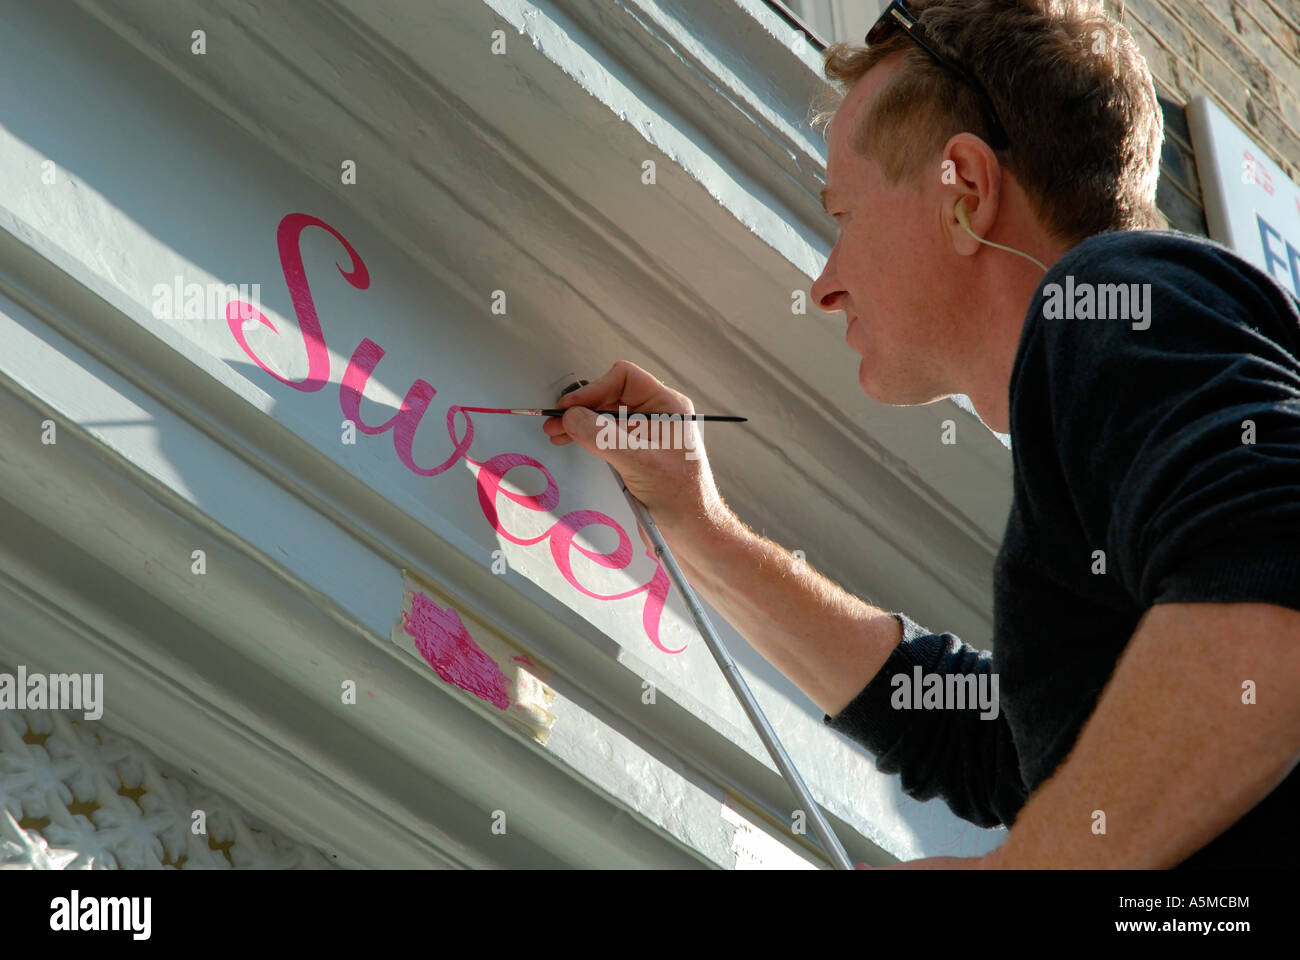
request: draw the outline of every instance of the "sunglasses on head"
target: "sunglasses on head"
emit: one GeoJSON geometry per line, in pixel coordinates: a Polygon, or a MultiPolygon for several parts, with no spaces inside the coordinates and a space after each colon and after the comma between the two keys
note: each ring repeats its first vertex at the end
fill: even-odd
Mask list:
{"type": "Polygon", "coordinates": [[[881,42],[894,30],[900,29],[940,65],[968,84],[980,96],[990,137],[990,144],[995,150],[1009,146],[1010,141],[985,89],[969,72],[950,59],[939,54],[927,41],[924,29],[919,23],[916,15],[911,12],[901,0],[894,0],[885,9],[866,35],[865,41],[868,46],[881,42]]]}

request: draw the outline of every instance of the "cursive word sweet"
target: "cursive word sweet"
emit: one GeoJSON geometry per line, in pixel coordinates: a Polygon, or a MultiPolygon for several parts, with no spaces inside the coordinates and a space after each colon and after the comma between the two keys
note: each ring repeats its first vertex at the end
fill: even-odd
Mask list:
{"type": "MultiPolygon", "coordinates": [[[[444,422],[453,448],[444,462],[423,468],[412,457],[415,435],[437,391],[430,383],[417,377],[407,391],[398,412],[380,425],[365,424],[360,415],[360,404],[367,382],[386,353],[374,340],[363,338],[354,351],[338,387],[341,412],[363,433],[374,436],[391,431],[397,460],[409,471],[430,478],[444,473],[462,459],[478,468],[477,495],[484,517],[497,535],[524,547],[548,540],[552,561],[566,582],[587,597],[603,601],[620,600],[646,592],[641,624],[652,645],[667,654],[683,651],[666,648],[659,639],[660,621],[671,583],[660,563],[647,583],[626,592],[609,595],[595,593],[581,584],[572,570],[572,550],[608,569],[625,569],[634,558],[629,534],[610,516],[594,510],[576,510],[562,515],[539,536],[520,538],[507,530],[498,510],[500,496],[528,511],[549,512],[558,505],[561,490],[550,471],[540,462],[522,453],[501,453],[479,462],[468,454],[475,438],[471,416],[458,405],[448,406],[444,422]],[[517,494],[501,487],[509,471],[521,468],[537,469],[546,479],[546,490],[536,495],[517,494]],[[573,541],[579,532],[590,526],[606,526],[618,535],[618,545],[609,553],[594,552],[573,541]],[[456,435],[456,416],[464,418],[464,436],[456,435]]],[[[277,241],[282,270],[300,328],[307,357],[307,375],[301,380],[290,380],[271,368],[250,347],[245,334],[261,324],[279,337],[279,329],[253,304],[232,300],[226,307],[226,321],[237,345],[259,368],[286,386],[304,392],[316,392],[331,382],[330,358],[301,253],[300,236],[307,227],[319,227],[332,235],[349,255],[349,270],[336,263],[339,273],[354,289],[369,289],[370,275],[359,254],[337,230],[316,216],[292,212],[279,221],[277,241]]]]}

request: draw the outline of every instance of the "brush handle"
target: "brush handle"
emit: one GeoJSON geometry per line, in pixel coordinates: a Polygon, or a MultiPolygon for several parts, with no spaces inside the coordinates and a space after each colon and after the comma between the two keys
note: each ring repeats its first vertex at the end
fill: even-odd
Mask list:
{"type": "Polygon", "coordinates": [[[608,464],[633,513],[655,547],[655,554],[684,601],[695,624],[706,644],[772,759],[809,819],[814,831],[820,839],[833,866],[845,870],[854,870],[854,864],[778,738],[725,645],[713,626],[697,595],[681,570],[648,509],[631,492],[613,464],[608,464]]]}
{"type": "MultiPolygon", "coordinates": [[[[672,417],[685,421],[732,422],[746,422],[748,418],[739,416],[719,415],[652,413],[643,413],[637,415],[651,418],[655,416],[672,417]]],[[[566,408],[540,409],[539,414],[546,416],[562,416],[566,408]]],[[[603,414],[619,418],[620,412],[616,410],[598,410],[593,412],[599,415],[603,414]]],[[[634,414],[628,413],[629,418],[634,414]]]]}
{"type": "MultiPolygon", "coordinates": [[[[467,413],[486,413],[557,417],[563,416],[566,408],[497,408],[462,406],[461,410],[467,413]]],[[[747,422],[747,417],[724,415],[708,415],[661,412],[642,413],[637,412],[627,416],[637,415],[650,419],[655,417],[666,418],[676,418],[682,421],[747,422]]],[[[623,414],[619,410],[599,410],[593,412],[599,415],[606,415],[618,418],[623,414]]]]}

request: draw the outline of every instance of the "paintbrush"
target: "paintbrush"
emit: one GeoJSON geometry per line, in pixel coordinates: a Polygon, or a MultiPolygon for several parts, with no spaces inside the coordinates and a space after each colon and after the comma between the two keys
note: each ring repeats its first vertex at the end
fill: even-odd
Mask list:
{"type": "MultiPolygon", "coordinates": [[[[493,408],[464,406],[458,409],[468,412],[561,417],[567,408],[493,408]]],[[[657,416],[677,418],[683,421],[731,422],[747,422],[747,417],[721,415],[711,415],[658,412],[634,414],[648,418],[657,416]]],[[[620,410],[599,410],[593,412],[597,414],[605,414],[616,418],[620,416],[620,410]]],[[[622,415],[627,416],[635,415],[627,413],[625,407],[622,415]]]]}

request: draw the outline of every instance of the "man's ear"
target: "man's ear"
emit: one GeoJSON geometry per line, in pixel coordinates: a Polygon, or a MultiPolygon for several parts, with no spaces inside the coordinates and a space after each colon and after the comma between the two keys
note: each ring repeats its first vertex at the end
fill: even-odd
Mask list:
{"type": "Polygon", "coordinates": [[[971,202],[978,199],[966,194],[947,196],[944,205],[945,226],[956,253],[965,256],[973,255],[981,245],[972,234],[976,232],[970,216],[971,202]]]}
{"type": "Polygon", "coordinates": [[[943,150],[944,189],[941,211],[944,228],[956,253],[966,256],[973,255],[981,245],[970,233],[984,237],[995,221],[1000,191],[1001,169],[996,157],[984,141],[968,133],[960,133],[950,138],[943,150]],[[958,209],[964,209],[966,224],[958,217],[958,209]]]}

